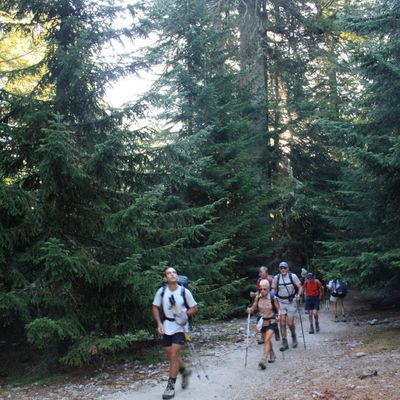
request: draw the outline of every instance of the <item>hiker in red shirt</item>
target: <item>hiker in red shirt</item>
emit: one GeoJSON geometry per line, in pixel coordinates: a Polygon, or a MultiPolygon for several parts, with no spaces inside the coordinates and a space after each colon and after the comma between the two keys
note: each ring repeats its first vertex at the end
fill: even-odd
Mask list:
{"type": "Polygon", "coordinates": [[[260,282],[265,279],[266,280],[269,282],[270,287],[271,287],[273,279],[273,278],[269,276],[268,271],[268,267],[264,266],[261,266],[259,270],[259,277],[256,282],[256,291],[259,292],[260,288],[260,282]]]}
{"type": "Polygon", "coordinates": [[[324,292],[323,286],[319,280],[315,278],[315,273],[309,272],[305,281],[301,289],[301,294],[305,294],[305,310],[308,312],[310,324],[309,334],[314,334],[314,320],[315,322],[315,328],[316,332],[320,332],[318,313],[320,306],[320,302],[323,296],[324,292]]]}

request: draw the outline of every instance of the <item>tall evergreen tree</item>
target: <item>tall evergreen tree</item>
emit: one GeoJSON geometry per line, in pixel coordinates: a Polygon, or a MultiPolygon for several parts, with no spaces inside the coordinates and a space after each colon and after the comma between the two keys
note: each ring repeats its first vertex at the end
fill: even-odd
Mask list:
{"type": "Polygon", "coordinates": [[[165,68],[148,99],[153,99],[156,91],[158,106],[162,108],[161,118],[175,126],[176,136],[171,130],[170,137],[200,144],[197,148],[196,157],[202,161],[197,175],[180,195],[185,202],[194,206],[218,202],[216,220],[213,226],[211,238],[218,242],[226,240],[227,244],[219,253],[226,259],[225,266],[221,270],[228,280],[247,275],[247,268],[265,262],[271,251],[267,192],[268,184],[265,167],[267,160],[266,133],[260,129],[259,117],[263,112],[265,97],[255,103],[248,91],[252,77],[244,83],[245,73],[241,74],[235,68],[240,59],[239,47],[236,38],[238,21],[231,9],[223,4],[210,6],[206,1],[189,2],[172,0],[167,3],[158,1],[150,8],[144,25],[157,32],[157,43],[147,57],[165,68]]]}
{"type": "Polygon", "coordinates": [[[363,89],[362,96],[356,104],[358,112],[353,114],[351,123],[342,124],[337,136],[347,145],[346,149],[341,148],[345,156],[344,178],[338,183],[338,195],[341,201],[337,214],[332,220],[338,229],[339,235],[326,243],[328,263],[337,273],[344,274],[356,284],[363,287],[372,287],[377,294],[379,288],[393,300],[393,289],[397,287],[399,282],[399,223],[398,219],[399,195],[399,150],[399,99],[398,92],[400,81],[398,76],[400,39],[399,32],[400,4],[396,1],[380,1],[372,4],[355,5],[352,16],[345,16],[343,24],[354,36],[355,40],[352,46],[354,72],[362,79],[363,89]]]}
{"type": "Polygon", "coordinates": [[[102,100],[107,82],[130,70],[106,64],[100,52],[112,40],[120,38],[121,32],[113,28],[113,21],[121,9],[107,3],[60,0],[49,5],[41,1],[32,3],[10,1],[2,3],[3,10],[22,20],[24,30],[28,21],[32,29],[42,29],[46,47],[43,58],[36,66],[44,69],[39,81],[32,91],[21,95],[6,88],[2,88],[1,139],[3,144],[1,162],[1,253],[1,294],[0,323],[4,328],[1,334],[5,341],[27,339],[53,359],[61,356],[61,362],[78,366],[102,354],[125,348],[142,333],[141,329],[151,327],[149,307],[156,288],[161,284],[162,269],[169,263],[180,264],[183,258],[188,265],[195,259],[204,266],[213,263],[222,243],[206,242],[213,205],[201,209],[177,207],[176,184],[179,178],[184,182],[191,173],[191,168],[173,168],[167,152],[155,148],[151,136],[143,132],[133,132],[122,125],[121,120],[136,114],[133,107],[120,111],[108,109],[102,100]],[[174,179],[165,179],[167,174],[174,175],[174,179]]]}

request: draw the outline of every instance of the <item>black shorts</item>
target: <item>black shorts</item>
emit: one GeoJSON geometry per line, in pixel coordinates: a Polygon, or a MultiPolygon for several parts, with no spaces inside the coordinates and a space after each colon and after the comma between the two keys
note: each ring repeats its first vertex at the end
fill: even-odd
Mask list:
{"type": "Polygon", "coordinates": [[[277,327],[277,323],[275,322],[273,323],[271,323],[267,326],[263,326],[261,329],[261,333],[264,333],[268,331],[266,330],[272,330],[274,331],[277,327]]]}
{"type": "Polygon", "coordinates": [[[317,312],[320,308],[320,303],[319,296],[307,296],[305,300],[305,310],[308,311],[317,310],[317,312]]]}
{"type": "Polygon", "coordinates": [[[185,337],[183,332],[179,332],[172,335],[163,335],[162,342],[163,340],[163,346],[165,347],[169,347],[173,344],[185,345],[185,337]]]}

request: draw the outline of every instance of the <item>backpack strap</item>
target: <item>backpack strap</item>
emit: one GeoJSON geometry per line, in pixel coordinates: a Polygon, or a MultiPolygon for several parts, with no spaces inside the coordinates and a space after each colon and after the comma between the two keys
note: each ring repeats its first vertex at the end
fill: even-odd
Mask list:
{"type": "Polygon", "coordinates": [[[278,313],[278,311],[275,304],[275,299],[276,301],[277,297],[275,293],[273,293],[269,292],[272,306],[274,313],[274,318],[278,313]]]}
{"type": "Polygon", "coordinates": [[[186,297],[186,291],[184,286],[182,284],[181,289],[181,295],[184,301],[184,304],[187,310],[189,310],[190,307],[187,302],[186,297]]]}
{"type": "MultiPolygon", "coordinates": [[[[295,284],[293,280],[292,273],[290,272],[288,272],[289,277],[290,281],[290,284],[293,285],[294,289],[294,293],[292,294],[290,294],[288,288],[287,290],[287,285],[289,285],[289,283],[285,283],[284,280],[282,284],[286,289],[288,293],[288,296],[281,296],[277,294],[277,297],[280,299],[289,299],[290,303],[291,302],[298,291],[298,287],[295,284]]],[[[279,285],[280,274],[278,274],[277,283],[277,293],[279,293],[279,285]]]]}
{"type": "MultiPolygon", "coordinates": [[[[164,320],[175,321],[175,319],[166,317],[163,308],[163,299],[166,289],[167,284],[164,284],[161,288],[161,307],[160,305],[161,313],[161,320],[164,321],[164,320]]],[[[186,291],[184,286],[182,285],[180,285],[181,289],[181,293],[180,293],[184,301],[184,304],[187,310],[190,308],[190,307],[187,302],[186,295],[186,291]]]]}

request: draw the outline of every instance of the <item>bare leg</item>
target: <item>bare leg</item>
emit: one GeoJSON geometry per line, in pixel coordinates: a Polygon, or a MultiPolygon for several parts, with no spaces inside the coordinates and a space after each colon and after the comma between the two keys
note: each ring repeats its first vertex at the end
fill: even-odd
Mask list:
{"type": "Polygon", "coordinates": [[[336,320],[337,314],[337,299],[336,301],[332,301],[332,308],[334,317],[336,320]]]}
{"type": "MultiPolygon", "coordinates": [[[[288,326],[291,332],[292,336],[296,334],[295,330],[294,317],[295,316],[291,315],[287,317],[288,322],[288,326]]],[[[312,319],[312,316],[311,317],[312,319]]]]}
{"type": "Polygon", "coordinates": [[[179,353],[182,347],[181,345],[174,343],[171,346],[167,347],[165,347],[165,351],[169,362],[169,378],[176,378],[178,374],[180,367],[181,369],[184,365],[182,361],[181,361],[179,357],[179,353]]]}
{"type": "Polygon", "coordinates": [[[266,331],[264,335],[264,356],[267,356],[273,352],[272,341],[273,340],[271,340],[274,333],[274,331],[269,329],[269,330],[266,331]]]}
{"type": "Polygon", "coordinates": [[[286,319],[287,319],[286,315],[282,315],[280,320],[281,334],[282,339],[287,339],[287,334],[286,319]]]}

